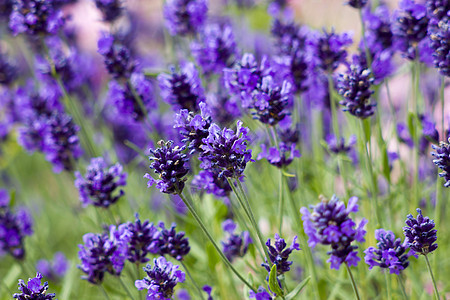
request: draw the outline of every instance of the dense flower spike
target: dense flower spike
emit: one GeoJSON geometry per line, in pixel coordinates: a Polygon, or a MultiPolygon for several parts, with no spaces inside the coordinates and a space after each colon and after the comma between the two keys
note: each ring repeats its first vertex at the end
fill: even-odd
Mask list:
{"type": "Polygon", "coordinates": [[[205,103],[200,103],[199,105],[201,114],[194,115],[194,113],[187,110],[183,108],[175,117],[174,128],[178,128],[180,133],[183,137],[182,142],[187,144],[188,149],[190,150],[190,154],[201,151],[201,147],[203,144],[203,139],[208,137],[209,133],[208,130],[211,124],[212,119],[207,108],[205,103]]]}
{"type": "Polygon", "coordinates": [[[221,73],[224,67],[229,67],[233,64],[235,59],[238,54],[234,35],[231,26],[227,24],[212,23],[205,26],[204,30],[200,31],[200,39],[191,43],[192,54],[197,62],[202,67],[204,74],[217,73],[221,73]]]}
{"type": "Polygon", "coordinates": [[[164,6],[163,11],[165,22],[170,34],[174,36],[179,35],[183,36],[197,33],[206,20],[208,8],[206,0],[168,0],[164,6]]]}
{"type": "Polygon", "coordinates": [[[81,277],[93,284],[101,284],[105,273],[108,272],[113,275],[120,275],[127,257],[127,246],[130,233],[123,227],[116,228],[115,226],[111,226],[108,233],[98,234],[90,233],[83,235],[83,240],[84,244],[79,245],[80,250],[78,254],[81,264],[77,266],[87,275],[81,277]]]}
{"type": "Polygon", "coordinates": [[[302,217],[305,233],[309,236],[308,245],[314,248],[318,243],[331,246],[332,250],[328,253],[332,257],[327,261],[332,263],[330,268],[339,269],[341,264],[345,263],[349,266],[356,266],[360,259],[357,255],[357,246],[352,245],[352,241],[365,242],[364,236],[366,232],[363,228],[367,221],[363,218],[357,228],[354,221],[349,216],[350,212],[358,212],[357,197],[351,197],[346,208],[344,202],[340,201],[335,195],[329,200],[323,197],[321,203],[311,207],[312,213],[305,207],[301,208],[302,217]]]}
{"type": "Polygon", "coordinates": [[[408,247],[406,243],[402,243],[400,238],[396,239],[393,232],[382,229],[377,229],[375,232],[375,237],[378,242],[376,247],[370,247],[364,251],[365,255],[365,262],[369,265],[369,269],[371,269],[375,266],[385,269],[389,269],[391,274],[395,274],[399,275],[401,271],[407,268],[409,264],[409,257],[415,255],[415,252],[411,250],[407,251],[408,247]]]}
{"type": "Polygon", "coordinates": [[[174,67],[171,68],[171,74],[161,73],[158,77],[159,86],[161,90],[161,96],[167,103],[171,104],[174,110],[185,109],[195,112],[199,111],[199,103],[206,101],[205,100],[204,91],[197,71],[193,63],[183,63],[178,73],[174,67]]]}
{"type": "Polygon", "coordinates": [[[364,69],[360,64],[352,64],[349,68],[348,73],[340,74],[338,80],[337,89],[340,95],[342,95],[344,99],[339,103],[345,107],[343,110],[346,111],[355,116],[362,119],[366,118],[374,114],[376,104],[371,102],[371,96],[374,92],[370,89],[374,81],[372,77],[369,69],[364,69]]]}
{"type": "Polygon", "coordinates": [[[6,190],[0,189],[0,257],[7,253],[18,259],[23,259],[25,256],[24,242],[23,240],[26,235],[30,235],[33,234],[31,217],[26,209],[20,209],[15,212],[11,211],[9,204],[10,198],[8,193],[6,190]]]}
{"type": "Polygon", "coordinates": [[[148,188],[156,182],[156,186],[161,192],[169,194],[176,194],[181,193],[185,185],[185,175],[189,172],[189,167],[187,164],[189,157],[183,151],[185,150],[185,146],[174,146],[172,141],[165,142],[159,140],[158,144],[160,148],[156,149],[150,149],[151,156],[149,158],[152,162],[149,168],[153,169],[156,174],[159,174],[159,179],[155,180],[147,173],[144,177],[148,179],[148,188]]]}
{"type": "Polygon", "coordinates": [[[101,156],[97,158],[92,158],[90,164],[87,169],[87,172],[84,178],[78,170],[75,174],[75,185],[79,191],[81,201],[84,207],[90,204],[98,207],[102,207],[106,208],[115,203],[118,199],[124,195],[124,191],[118,187],[126,185],[127,173],[123,171],[123,167],[118,163],[109,167],[101,156]]]}
{"type": "Polygon", "coordinates": [[[431,41],[431,47],[433,50],[433,60],[435,67],[439,69],[440,73],[445,76],[450,77],[450,17],[448,13],[450,10],[450,1],[446,0],[427,0],[428,17],[430,18],[428,25],[428,35],[431,41]]]}
{"type": "Polygon", "coordinates": [[[260,160],[264,158],[271,164],[279,168],[290,165],[295,157],[300,157],[300,153],[295,144],[291,142],[290,146],[284,142],[280,142],[279,147],[271,147],[267,148],[265,144],[261,144],[261,151],[258,155],[256,159],[260,160]]]}
{"type": "Polygon", "coordinates": [[[115,78],[128,78],[135,69],[135,63],[131,57],[130,50],[124,45],[119,42],[113,35],[109,33],[103,32],[102,35],[98,41],[98,51],[104,58],[104,62],[109,73],[115,78]]]}
{"type": "Polygon", "coordinates": [[[433,161],[434,164],[439,167],[442,171],[439,175],[440,177],[444,178],[445,182],[444,186],[446,187],[450,187],[450,139],[449,137],[448,143],[442,142],[441,141],[439,146],[433,145],[432,144],[432,148],[437,152],[432,152],[432,154],[435,158],[433,161]]]}
{"type": "Polygon", "coordinates": [[[219,177],[220,169],[215,168],[213,169],[203,170],[198,173],[200,174],[195,175],[190,185],[195,189],[202,190],[217,197],[228,197],[232,190],[232,189],[225,177],[219,177]]]}
{"type": "Polygon", "coordinates": [[[156,227],[146,219],[143,223],[139,218],[140,215],[136,214],[134,223],[131,222],[121,225],[129,231],[129,238],[128,247],[127,258],[130,262],[140,264],[150,260],[146,257],[148,253],[157,254],[160,250],[160,233],[156,227]]]}
{"type": "Polygon", "coordinates": [[[406,222],[407,226],[403,227],[403,229],[406,239],[405,241],[410,248],[418,254],[426,255],[436,250],[438,246],[436,243],[437,239],[436,235],[437,231],[434,227],[435,227],[434,220],[431,220],[427,217],[423,217],[421,209],[417,208],[416,210],[418,213],[417,218],[414,218],[410,213],[407,217],[406,222]]]}
{"type": "Polygon", "coordinates": [[[172,299],[175,287],[177,283],[185,281],[185,273],[178,269],[178,265],[174,265],[163,257],[158,258],[153,260],[154,264],[153,269],[149,264],[143,268],[147,275],[144,279],[135,281],[135,285],[138,290],[148,289],[147,299],[155,299],[168,300],[172,299]]]}
{"type": "Polygon", "coordinates": [[[120,0],[94,0],[96,6],[101,12],[103,16],[103,20],[107,22],[113,22],[122,14],[123,10],[122,3],[124,2],[120,0]]]}
{"type": "Polygon", "coordinates": [[[52,261],[42,259],[37,262],[36,267],[37,271],[53,281],[61,279],[65,274],[69,267],[69,262],[66,257],[62,252],[57,252],[54,256],[52,261]]]}
{"type": "Polygon", "coordinates": [[[17,293],[13,295],[13,298],[20,300],[51,300],[57,295],[53,293],[47,293],[48,287],[48,282],[44,282],[44,284],[40,284],[43,277],[40,273],[37,273],[35,278],[29,278],[27,285],[21,278],[19,281],[19,289],[22,293],[17,293]]]}
{"type": "MultiPolygon", "coordinates": [[[[291,266],[293,262],[288,260],[291,253],[295,250],[300,250],[299,244],[297,242],[297,236],[295,236],[290,246],[287,249],[287,245],[284,239],[280,238],[279,234],[275,234],[274,246],[271,245],[271,239],[267,239],[266,245],[268,248],[268,254],[272,264],[275,264],[277,267],[277,274],[280,275],[285,273],[289,271],[291,266]]],[[[262,264],[270,274],[271,269],[271,265],[267,262],[262,264]]]]}
{"type": "Polygon", "coordinates": [[[326,72],[333,72],[340,64],[344,62],[347,56],[347,51],[344,49],[352,43],[352,38],[348,33],[338,34],[333,31],[329,32],[328,33],[325,29],[322,34],[316,34],[311,42],[314,46],[314,62],[317,67],[322,70],[326,72]]]}
{"type": "Polygon", "coordinates": [[[228,219],[222,223],[222,228],[227,234],[226,240],[221,242],[223,247],[223,252],[229,261],[233,261],[233,259],[238,257],[242,257],[247,253],[248,247],[252,242],[249,232],[243,231],[240,235],[234,234],[237,226],[231,219],[228,219]]]}
{"type": "Polygon", "coordinates": [[[185,256],[189,253],[190,249],[188,238],[186,237],[184,232],[176,232],[175,227],[176,229],[176,225],[174,222],[171,226],[170,229],[166,229],[164,223],[160,222],[158,226],[160,227],[160,231],[158,249],[158,253],[161,255],[169,255],[179,261],[183,260],[184,256],[185,256]]]}
{"type": "Polygon", "coordinates": [[[14,34],[25,33],[32,36],[42,34],[56,34],[60,28],[64,25],[64,17],[62,11],[57,8],[56,1],[30,0],[13,0],[13,10],[10,16],[9,25],[10,28],[14,34]]]}
{"type": "Polygon", "coordinates": [[[248,128],[242,126],[242,122],[237,120],[237,127],[236,132],[227,128],[220,129],[220,127],[214,123],[210,126],[208,137],[203,140],[204,144],[202,147],[203,152],[200,155],[201,167],[207,170],[213,168],[217,168],[221,170],[217,177],[235,178],[239,178],[242,176],[248,162],[253,161],[251,157],[251,149],[247,149],[248,137],[248,128]]]}
{"type": "Polygon", "coordinates": [[[259,287],[257,291],[258,292],[255,292],[252,290],[249,291],[249,297],[250,299],[261,300],[270,300],[274,299],[270,293],[263,287],[259,287]]]}

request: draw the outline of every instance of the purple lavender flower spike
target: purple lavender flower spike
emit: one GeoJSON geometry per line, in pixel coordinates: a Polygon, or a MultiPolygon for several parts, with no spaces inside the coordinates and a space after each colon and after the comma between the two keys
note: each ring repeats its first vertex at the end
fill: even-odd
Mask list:
{"type": "Polygon", "coordinates": [[[368,117],[374,114],[376,103],[371,102],[371,96],[374,92],[370,89],[374,81],[374,80],[369,69],[364,69],[360,64],[352,64],[349,68],[348,72],[340,75],[339,74],[337,87],[338,93],[343,96],[344,100],[339,103],[345,107],[342,111],[347,111],[354,116],[363,119],[368,117]]]}
{"type": "Polygon", "coordinates": [[[418,212],[417,218],[414,218],[410,213],[407,217],[406,222],[407,226],[403,227],[403,229],[406,239],[405,241],[408,246],[409,247],[418,254],[426,255],[436,250],[438,246],[436,242],[437,240],[435,225],[434,220],[431,220],[427,217],[423,217],[421,209],[417,207],[416,211],[418,212]]]}
{"type": "Polygon", "coordinates": [[[434,164],[439,167],[442,171],[439,175],[440,177],[444,178],[445,182],[444,186],[446,187],[450,187],[450,137],[447,143],[441,141],[439,146],[433,145],[432,144],[432,148],[437,152],[432,152],[432,154],[435,158],[433,161],[434,164]]]}
{"type": "Polygon", "coordinates": [[[249,244],[254,243],[250,237],[249,232],[243,231],[240,235],[234,234],[237,226],[231,219],[226,219],[222,224],[222,229],[228,234],[225,240],[221,242],[223,247],[223,252],[229,261],[231,261],[237,257],[243,257],[246,253],[248,249],[249,244]]]}
{"type": "Polygon", "coordinates": [[[75,185],[79,191],[80,195],[80,199],[84,207],[90,204],[98,207],[102,207],[106,208],[117,202],[118,199],[124,195],[124,191],[122,189],[118,190],[119,186],[126,186],[127,173],[123,171],[123,167],[118,163],[109,167],[101,156],[97,158],[92,158],[89,166],[88,166],[86,174],[84,178],[79,171],[75,173],[76,180],[75,181],[75,185]]]}
{"type": "Polygon", "coordinates": [[[237,120],[237,127],[236,132],[227,128],[220,129],[220,127],[214,123],[209,127],[209,136],[203,140],[204,145],[202,147],[203,152],[200,155],[199,160],[202,162],[200,166],[204,169],[218,168],[220,172],[217,177],[236,178],[240,178],[243,174],[245,168],[248,162],[253,161],[251,157],[251,149],[247,149],[248,139],[248,128],[242,126],[242,122],[237,120]]]}
{"type": "Polygon", "coordinates": [[[189,157],[184,153],[185,147],[174,146],[172,141],[165,142],[160,140],[157,144],[161,147],[157,149],[150,149],[151,156],[149,158],[152,162],[149,168],[153,169],[156,174],[159,174],[159,179],[155,180],[147,173],[144,177],[148,179],[148,188],[156,182],[156,186],[161,192],[169,194],[176,194],[181,193],[185,185],[185,175],[189,172],[189,167],[187,164],[189,157]]]}
{"type": "Polygon", "coordinates": [[[123,225],[129,232],[129,238],[128,247],[127,258],[130,262],[138,264],[147,262],[150,260],[146,257],[148,253],[155,254],[159,252],[161,243],[160,238],[160,233],[158,229],[151,223],[147,219],[143,222],[139,219],[139,215],[135,214],[135,223],[129,222],[123,225]]]}
{"type": "Polygon", "coordinates": [[[94,0],[96,7],[99,9],[103,16],[103,20],[106,22],[114,22],[117,18],[121,16],[123,9],[122,5],[123,1],[119,0],[94,0]]]}
{"type": "Polygon", "coordinates": [[[294,158],[301,156],[299,151],[294,143],[291,143],[290,145],[280,141],[279,147],[270,147],[268,150],[265,144],[261,144],[261,151],[258,155],[256,159],[260,160],[264,158],[271,164],[279,168],[282,168],[289,165],[293,162],[294,158]]]}
{"type": "Polygon", "coordinates": [[[312,213],[305,207],[301,208],[302,217],[305,233],[309,236],[308,245],[313,248],[319,243],[325,245],[330,245],[332,249],[327,253],[331,256],[328,262],[331,262],[331,268],[339,269],[341,264],[345,262],[349,266],[356,266],[360,259],[357,255],[357,246],[351,245],[353,241],[364,242],[364,236],[366,232],[364,227],[368,220],[363,219],[357,227],[353,220],[349,217],[349,213],[358,211],[357,197],[350,197],[347,208],[345,208],[345,204],[334,195],[330,201],[322,196],[322,202],[315,206],[311,206],[312,213]]]}
{"type": "Polygon", "coordinates": [[[208,285],[206,285],[202,287],[202,290],[207,293],[208,297],[207,300],[213,300],[213,298],[211,294],[212,294],[212,287],[208,285]]]}
{"type": "Polygon", "coordinates": [[[42,259],[37,262],[36,267],[37,271],[53,281],[61,279],[65,274],[69,267],[69,262],[66,257],[62,252],[57,252],[54,256],[52,261],[42,259]]]}
{"type": "Polygon", "coordinates": [[[258,292],[255,292],[252,290],[249,291],[249,297],[250,299],[261,300],[272,300],[274,299],[268,291],[263,287],[259,287],[257,291],[258,292]]]}
{"type": "Polygon", "coordinates": [[[206,19],[208,8],[206,0],[170,0],[165,3],[163,10],[164,17],[167,29],[172,36],[178,35],[183,36],[197,33],[203,25],[206,19]]]}
{"type": "Polygon", "coordinates": [[[130,50],[124,45],[119,42],[113,35],[109,33],[103,32],[102,35],[98,41],[98,53],[104,57],[104,62],[109,73],[116,79],[121,78],[129,78],[131,74],[135,69],[135,63],[131,57],[130,50]]]}
{"type": "Polygon", "coordinates": [[[405,123],[398,123],[396,127],[399,140],[407,145],[411,148],[414,147],[414,141],[413,141],[408,129],[408,128],[405,123]]]}
{"type": "Polygon", "coordinates": [[[37,273],[35,278],[29,278],[27,285],[21,278],[19,281],[19,289],[22,293],[14,293],[13,298],[20,300],[51,300],[57,295],[53,293],[47,293],[48,287],[48,282],[44,282],[44,284],[40,284],[43,277],[40,273],[37,273]]]}
{"type": "Polygon", "coordinates": [[[195,175],[191,183],[191,186],[196,189],[205,191],[207,193],[212,194],[217,197],[228,197],[232,190],[226,178],[220,177],[218,176],[221,171],[217,168],[212,169],[203,170],[198,173],[200,174],[195,175]]]}
{"type": "Polygon", "coordinates": [[[174,67],[171,68],[171,74],[161,73],[158,77],[159,86],[161,91],[161,95],[165,102],[169,103],[175,110],[184,109],[195,112],[199,111],[199,103],[204,102],[205,101],[204,90],[201,84],[198,72],[196,69],[194,63],[187,63],[181,64],[180,70],[178,73],[174,67]]]}
{"type": "Polygon", "coordinates": [[[187,254],[188,254],[190,250],[189,241],[184,232],[176,232],[175,227],[176,229],[176,225],[174,222],[171,226],[170,229],[166,229],[164,223],[160,222],[158,226],[160,227],[159,250],[158,254],[163,256],[165,255],[169,255],[179,261],[182,261],[187,254]]]}
{"type": "Polygon", "coordinates": [[[159,257],[153,261],[154,264],[153,269],[149,264],[143,268],[147,275],[144,279],[135,281],[135,285],[138,290],[148,289],[147,299],[155,299],[168,300],[172,299],[174,293],[174,289],[178,282],[185,282],[185,273],[180,270],[178,270],[179,266],[175,265],[168,261],[163,257],[159,257]]]}
{"type": "MultiPolygon", "coordinates": [[[[277,275],[283,274],[289,271],[291,266],[293,262],[288,260],[291,253],[295,250],[301,250],[297,241],[297,236],[294,237],[290,247],[287,248],[287,245],[284,239],[280,238],[279,234],[275,234],[274,246],[271,245],[271,239],[267,239],[266,245],[268,248],[268,252],[269,258],[273,264],[277,265],[277,275]]],[[[271,265],[267,262],[262,264],[270,274],[271,269],[271,265]]]]}
{"type": "Polygon", "coordinates": [[[341,63],[345,62],[347,55],[345,48],[351,44],[352,40],[351,36],[347,33],[340,34],[336,34],[334,31],[328,32],[324,29],[323,33],[314,35],[311,42],[314,48],[314,65],[320,69],[324,71],[329,73],[334,71],[341,63]]]}
{"type": "Polygon", "coordinates": [[[390,231],[387,231],[383,229],[377,229],[375,232],[375,237],[378,242],[376,247],[370,247],[364,251],[365,255],[365,262],[369,265],[369,269],[372,269],[375,265],[383,269],[389,269],[390,273],[399,275],[401,271],[407,268],[409,264],[409,256],[417,256],[413,250],[407,251],[408,247],[406,243],[402,243],[400,238],[396,239],[394,234],[390,231]]]}
{"type": "Polygon", "coordinates": [[[446,12],[450,11],[450,1],[446,0],[427,0],[428,17],[430,18],[428,25],[428,35],[431,41],[430,46],[433,52],[433,61],[435,66],[443,76],[450,77],[450,15],[446,12]]]}

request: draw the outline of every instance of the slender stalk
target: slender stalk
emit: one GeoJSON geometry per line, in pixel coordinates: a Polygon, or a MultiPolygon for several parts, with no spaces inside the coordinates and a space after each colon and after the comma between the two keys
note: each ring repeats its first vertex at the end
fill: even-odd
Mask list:
{"type": "Polygon", "coordinates": [[[401,275],[398,275],[397,277],[399,284],[400,285],[403,297],[405,300],[409,300],[408,299],[406,291],[404,284],[403,279],[401,275]]]}
{"type": "Polygon", "coordinates": [[[124,283],[120,276],[117,276],[118,279],[123,288],[129,297],[133,300],[134,300],[134,298],[131,293],[128,289],[126,285],[124,283]]]}
{"type": "Polygon", "coordinates": [[[191,205],[182,194],[181,192],[178,192],[178,194],[189,210],[205,234],[213,245],[217,252],[224,262],[233,272],[240,280],[252,290],[256,292],[256,289],[238,272],[227,258],[214,240],[198,215],[191,205]]]}
{"type": "MultiPolygon", "coordinates": [[[[136,279],[140,279],[141,278],[140,273],[140,268],[139,263],[137,263],[135,264],[136,268],[136,275],[137,275],[136,279]]],[[[139,297],[140,300],[144,299],[143,298],[141,293],[139,292],[141,291],[138,291],[139,297]]]]}
{"type": "Polygon", "coordinates": [[[391,299],[391,285],[390,281],[388,277],[388,272],[384,272],[385,278],[386,288],[387,298],[385,299],[391,299]]]}
{"type": "Polygon", "coordinates": [[[183,267],[184,268],[186,273],[190,279],[197,290],[201,299],[204,299],[203,291],[200,288],[194,279],[189,271],[189,270],[184,262],[181,260],[180,262],[183,267]]]}
{"type": "Polygon", "coordinates": [[[105,297],[105,299],[110,300],[111,300],[111,299],[104,288],[102,284],[101,284],[99,285],[98,285],[100,290],[101,290],[105,297]]]}
{"type": "Polygon", "coordinates": [[[337,140],[341,139],[340,138],[339,125],[335,100],[334,93],[334,84],[333,79],[331,74],[329,74],[328,77],[328,84],[329,90],[330,104],[332,116],[332,125],[334,134],[337,140]]]}
{"type": "Polygon", "coordinates": [[[441,299],[440,298],[439,293],[435,279],[430,265],[429,260],[427,255],[424,255],[430,275],[432,280],[435,293],[435,296],[437,300],[441,299]]]}
{"type": "Polygon", "coordinates": [[[346,267],[351,280],[352,286],[355,294],[355,298],[359,300],[360,300],[360,298],[356,284],[355,280],[354,279],[353,275],[350,268],[346,262],[345,265],[346,267]]]}
{"type": "Polygon", "coordinates": [[[280,235],[282,231],[283,219],[283,210],[284,206],[283,187],[283,172],[281,168],[279,168],[279,203],[278,208],[279,226],[279,231],[280,235]]]}

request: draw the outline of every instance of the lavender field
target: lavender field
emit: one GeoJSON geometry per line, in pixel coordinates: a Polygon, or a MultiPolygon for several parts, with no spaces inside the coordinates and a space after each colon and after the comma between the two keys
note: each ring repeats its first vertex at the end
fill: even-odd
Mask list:
{"type": "Polygon", "coordinates": [[[0,299],[39,300],[61,299],[195,300],[396,299],[450,299],[449,216],[450,184],[450,0],[158,0],[0,0],[0,299]]]}

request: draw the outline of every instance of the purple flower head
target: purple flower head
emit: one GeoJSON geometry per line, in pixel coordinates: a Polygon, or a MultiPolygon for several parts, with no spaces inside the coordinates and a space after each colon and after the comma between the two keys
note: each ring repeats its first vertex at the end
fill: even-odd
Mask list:
{"type": "Polygon", "coordinates": [[[419,117],[422,127],[422,134],[426,139],[434,144],[438,144],[439,142],[439,133],[436,128],[436,125],[430,117],[426,115],[420,115],[419,117]]]}
{"type": "Polygon", "coordinates": [[[179,132],[183,137],[182,142],[186,144],[189,150],[191,155],[195,152],[201,151],[201,147],[203,144],[203,139],[208,137],[209,133],[208,129],[211,125],[212,119],[207,108],[205,103],[199,103],[201,113],[196,115],[186,109],[182,109],[175,117],[174,128],[178,128],[179,132]]]}
{"type": "Polygon", "coordinates": [[[239,235],[235,233],[237,225],[230,219],[226,219],[222,224],[222,229],[228,234],[225,240],[221,241],[223,248],[223,252],[229,261],[233,261],[237,257],[243,257],[246,253],[248,249],[249,244],[254,243],[250,237],[249,232],[244,231],[239,235]]]}
{"type": "Polygon", "coordinates": [[[206,170],[213,168],[214,170],[216,168],[220,170],[218,177],[222,177],[231,178],[231,177],[238,178],[242,176],[248,162],[253,161],[251,157],[251,149],[247,149],[247,144],[249,140],[248,135],[248,128],[242,126],[242,122],[237,120],[237,127],[236,132],[227,128],[220,129],[220,127],[213,122],[209,128],[209,136],[203,140],[204,145],[202,147],[203,152],[200,155],[199,160],[202,162],[200,166],[206,170]]]}
{"type": "Polygon", "coordinates": [[[150,260],[146,257],[148,253],[157,254],[160,250],[160,233],[158,229],[151,223],[147,219],[142,223],[138,216],[140,215],[136,214],[136,219],[134,223],[130,222],[123,225],[129,232],[129,238],[128,247],[127,258],[130,262],[140,264],[150,260]]]}
{"type": "Polygon", "coordinates": [[[439,167],[442,171],[439,175],[440,177],[444,178],[445,183],[444,186],[446,187],[450,187],[450,138],[448,139],[449,143],[446,143],[441,141],[439,146],[433,145],[432,144],[432,148],[436,151],[431,153],[435,158],[433,161],[434,164],[439,167]]]}
{"type": "Polygon", "coordinates": [[[391,274],[395,274],[399,275],[401,271],[407,268],[409,264],[409,257],[415,255],[414,251],[411,250],[407,251],[408,248],[406,244],[401,242],[400,238],[396,239],[394,234],[390,231],[387,231],[383,229],[377,229],[375,232],[375,237],[378,242],[376,247],[370,247],[364,251],[365,255],[365,262],[369,265],[369,269],[371,269],[375,266],[385,269],[389,269],[391,274]]]}
{"type": "Polygon", "coordinates": [[[102,207],[106,208],[115,203],[118,199],[124,195],[124,191],[118,188],[126,185],[127,173],[123,171],[123,167],[118,163],[109,167],[101,156],[97,158],[92,158],[90,164],[87,169],[87,172],[83,178],[80,172],[75,172],[75,185],[79,191],[80,195],[80,199],[84,206],[91,204],[98,207],[102,207]]]}
{"type": "Polygon", "coordinates": [[[274,299],[270,293],[263,287],[259,287],[257,291],[258,292],[255,292],[252,290],[249,291],[249,297],[250,299],[261,300],[270,300],[274,299]]]}
{"type": "Polygon", "coordinates": [[[394,41],[394,37],[391,28],[391,23],[389,7],[383,4],[381,4],[372,11],[368,8],[363,11],[363,19],[365,23],[366,27],[366,42],[369,49],[372,49],[371,52],[379,52],[390,49],[393,45],[394,41]]]}
{"type": "Polygon", "coordinates": [[[191,43],[192,54],[197,62],[201,67],[205,74],[216,73],[221,73],[224,67],[231,67],[238,53],[234,36],[231,25],[225,24],[213,23],[205,26],[205,27],[200,33],[199,39],[191,43]]]}
{"type": "Polygon", "coordinates": [[[39,273],[43,274],[46,277],[54,281],[61,279],[65,274],[69,267],[69,262],[66,257],[62,252],[57,252],[54,256],[52,261],[42,259],[37,262],[36,267],[39,273]]]}
{"type": "Polygon", "coordinates": [[[31,36],[35,36],[43,34],[45,35],[50,34],[56,34],[60,28],[64,25],[64,17],[62,11],[57,8],[55,1],[29,0],[14,0],[12,10],[9,21],[9,27],[14,35],[25,33],[31,36]]]}
{"type": "Polygon", "coordinates": [[[194,176],[193,181],[192,179],[191,185],[194,189],[203,190],[207,193],[212,194],[217,197],[228,197],[232,190],[226,178],[218,176],[221,171],[217,168],[212,169],[204,170],[199,172],[199,174],[194,176]]]}
{"type": "Polygon", "coordinates": [[[177,35],[184,36],[190,34],[194,34],[198,32],[205,22],[207,15],[208,8],[206,0],[169,0],[164,4],[163,12],[166,26],[170,34],[174,36],[177,35]]]}
{"type": "Polygon", "coordinates": [[[123,10],[122,3],[124,2],[120,0],[94,0],[96,7],[99,9],[103,16],[103,20],[106,22],[113,22],[122,14],[123,10]]]}
{"type": "MultiPolygon", "coordinates": [[[[297,236],[295,236],[290,246],[287,249],[287,245],[284,239],[280,238],[279,234],[275,234],[275,239],[273,247],[271,244],[271,239],[267,239],[266,245],[268,248],[268,253],[270,261],[277,266],[277,275],[283,274],[289,271],[291,266],[293,262],[288,260],[291,253],[295,250],[301,250],[297,241],[297,236]]],[[[267,262],[262,264],[270,274],[271,269],[271,265],[267,262]]]]}
{"type": "Polygon", "coordinates": [[[433,1],[431,0],[427,2],[429,10],[436,7],[431,14],[431,18],[428,25],[428,34],[430,41],[430,47],[432,51],[433,62],[435,66],[443,76],[450,77],[450,18],[449,14],[444,14],[450,10],[450,2],[447,0],[439,0],[433,1]]]}
{"type": "Polygon", "coordinates": [[[207,300],[213,300],[213,298],[211,294],[212,294],[212,287],[208,285],[206,285],[202,287],[202,290],[207,293],[208,297],[207,300]]]}
{"type": "Polygon", "coordinates": [[[0,51],[0,85],[8,85],[15,81],[18,76],[18,72],[17,68],[6,54],[1,52],[1,49],[0,51]]]}
{"type": "Polygon", "coordinates": [[[345,62],[347,55],[346,47],[352,44],[352,39],[349,33],[338,34],[333,31],[328,32],[324,29],[323,33],[316,33],[311,42],[314,48],[314,63],[316,67],[326,72],[333,72],[341,63],[345,62]]]}
{"type": "Polygon", "coordinates": [[[155,299],[168,300],[172,299],[175,287],[177,283],[185,281],[185,273],[180,270],[178,270],[179,266],[178,265],[174,265],[163,257],[159,257],[153,261],[154,264],[153,269],[149,264],[143,268],[147,275],[144,279],[135,281],[135,285],[138,290],[148,289],[147,299],[155,299]]]}
{"type": "Polygon", "coordinates": [[[102,35],[98,41],[98,53],[102,55],[104,59],[104,62],[109,73],[116,79],[121,78],[129,78],[133,72],[135,68],[135,63],[131,57],[130,50],[111,34],[109,33],[103,32],[102,35]]]}
{"type": "Polygon", "coordinates": [[[79,245],[80,250],[78,254],[81,264],[77,267],[87,274],[87,275],[81,277],[93,284],[102,284],[105,272],[119,276],[124,266],[125,261],[127,257],[127,245],[129,240],[130,232],[123,227],[116,228],[116,226],[111,225],[109,231],[102,234],[87,233],[83,237],[84,244],[79,245]]]}
{"type": "Polygon", "coordinates": [[[219,124],[223,125],[227,125],[233,123],[238,118],[242,115],[238,101],[237,97],[230,97],[229,93],[225,90],[221,89],[219,93],[208,93],[206,97],[206,102],[211,114],[213,120],[219,124]]]}
{"type": "Polygon", "coordinates": [[[169,255],[179,261],[182,261],[184,257],[188,254],[190,250],[189,241],[184,232],[176,232],[175,227],[176,229],[176,224],[172,222],[170,229],[166,229],[164,223],[160,222],[158,226],[160,227],[159,246],[158,244],[159,250],[158,254],[163,256],[165,255],[169,255]]]}
{"type": "Polygon", "coordinates": [[[312,213],[305,207],[301,208],[302,217],[305,233],[309,236],[308,245],[314,248],[318,243],[331,246],[331,251],[327,252],[331,256],[328,262],[331,262],[331,268],[339,269],[340,265],[345,262],[350,266],[356,266],[360,259],[357,255],[357,246],[351,245],[353,241],[364,242],[364,236],[366,232],[364,227],[368,220],[363,219],[357,227],[355,223],[349,216],[350,212],[358,212],[357,197],[351,197],[346,208],[344,202],[340,201],[334,194],[330,201],[323,197],[321,202],[315,206],[311,206],[312,213]]]}
{"type": "Polygon", "coordinates": [[[299,151],[294,143],[289,144],[291,145],[281,142],[278,147],[271,147],[267,148],[265,144],[261,144],[261,151],[258,155],[256,159],[260,160],[264,158],[271,164],[279,168],[290,165],[295,158],[301,156],[299,151]]]}
{"type": "Polygon", "coordinates": [[[182,64],[179,72],[178,73],[174,67],[171,68],[171,74],[162,73],[158,76],[158,80],[162,98],[173,107],[174,110],[185,109],[195,112],[199,111],[199,103],[204,102],[205,100],[204,91],[197,71],[194,64],[189,62],[182,64]]]}
{"type": "Polygon", "coordinates": [[[339,74],[337,86],[338,93],[344,97],[340,104],[345,107],[342,111],[347,111],[354,116],[363,119],[368,117],[374,114],[376,103],[371,101],[372,90],[370,89],[374,82],[369,69],[364,69],[360,64],[352,64],[349,68],[347,73],[339,74]]]}
{"type": "Polygon", "coordinates": [[[13,298],[20,300],[50,300],[57,296],[53,293],[47,293],[48,287],[48,282],[44,282],[44,284],[40,284],[43,277],[40,273],[37,273],[35,278],[29,278],[27,285],[23,280],[19,279],[19,285],[18,289],[22,292],[13,294],[13,298]]]}
{"type": "Polygon", "coordinates": [[[417,218],[414,218],[410,213],[407,217],[407,219],[405,222],[407,226],[403,227],[403,230],[406,238],[405,242],[407,245],[409,247],[418,254],[426,255],[436,250],[438,246],[436,243],[437,239],[435,225],[434,220],[431,220],[427,217],[423,217],[421,209],[417,207],[416,211],[418,212],[417,218]]]}
{"type": "Polygon", "coordinates": [[[333,134],[328,134],[325,139],[328,146],[329,151],[335,154],[341,154],[339,153],[348,154],[354,150],[354,144],[355,146],[357,140],[355,135],[351,135],[348,140],[348,144],[346,145],[344,136],[343,138],[342,136],[338,142],[337,137],[333,134]]]}
{"type": "Polygon", "coordinates": [[[346,3],[349,5],[354,8],[359,9],[363,8],[366,4],[367,4],[368,0],[350,0],[346,3]]]}
{"type": "Polygon", "coordinates": [[[6,190],[1,190],[0,209],[0,257],[8,253],[16,259],[22,260],[25,256],[24,241],[24,236],[33,234],[31,217],[28,211],[22,208],[13,212],[9,206],[9,195],[6,190]]]}
{"type": "Polygon", "coordinates": [[[189,167],[187,164],[189,158],[187,154],[183,153],[186,147],[173,146],[172,140],[167,142],[159,141],[158,144],[160,148],[154,149],[150,149],[151,156],[149,158],[152,162],[149,168],[153,169],[156,174],[159,174],[159,179],[155,180],[147,173],[144,177],[148,179],[148,188],[156,182],[156,186],[161,192],[169,194],[176,194],[181,193],[185,185],[185,175],[189,172],[189,167]]]}
{"type": "Polygon", "coordinates": [[[153,97],[153,88],[151,82],[141,73],[131,73],[129,82],[128,80],[123,86],[117,81],[110,81],[109,88],[108,97],[117,110],[117,113],[130,118],[136,121],[142,120],[146,118],[146,112],[157,107],[157,103],[153,97]]]}
{"type": "Polygon", "coordinates": [[[408,129],[408,127],[403,123],[398,123],[396,127],[397,131],[398,139],[399,137],[400,142],[404,143],[410,147],[410,148],[414,147],[414,141],[413,141],[408,129]]]}

